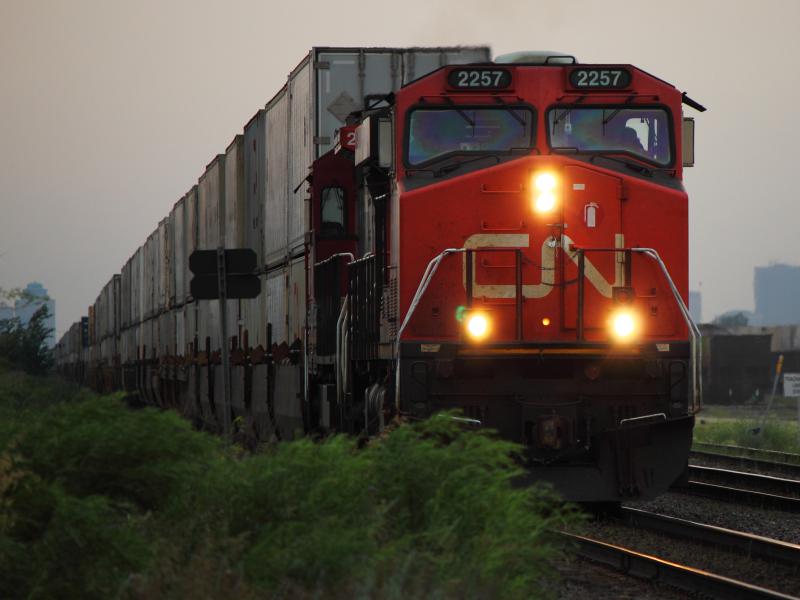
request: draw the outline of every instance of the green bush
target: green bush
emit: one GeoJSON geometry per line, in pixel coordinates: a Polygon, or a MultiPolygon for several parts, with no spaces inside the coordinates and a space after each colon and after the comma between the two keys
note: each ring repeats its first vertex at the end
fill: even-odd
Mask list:
{"type": "Polygon", "coordinates": [[[76,404],[55,406],[31,423],[19,443],[19,448],[26,458],[26,466],[48,481],[56,482],[73,496],[103,495],[122,503],[131,503],[144,511],[162,508],[203,474],[209,461],[218,451],[218,440],[209,435],[192,431],[189,423],[173,412],[160,412],[150,408],[137,411],[125,409],[116,398],[97,398],[76,404]]]}
{"type": "MultiPolygon", "coordinates": [[[[49,311],[46,305],[42,305],[32,316],[27,324],[23,325],[18,318],[0,319],[0,359],[12,367],[21,369],[30,374],[44,374],[52,368],[54,363],[52,354],[47,345],[47,341],[52,332],[51,328],[46,327],[45,322],[49,316],[49,311]]],[[[4,290],[0,289],[0,298],[4,290]]]]}
{"type": "MultiPolygon", "coordinates": [[[[219,461],[190,495],[180,497],[184,516],[189,506],[203,507],[179,527],[186,543],[170,554],[205,557],[219,540],[236,551],[225,570],[227,577],[214,576],[209,587],[231,579],[280,597],[321,594],[325,597],[527,597],[543,593],[542,584],[552,578],[551,563],[560,556],[560,544],[551,532],[577,520],[576,513],[560,505],[554,495],[540,488],[514,487],[511,483],[521,472],[511,458],[517,447],[483,432],[465,431],[452,419],[437,417],[422,423],[399,427],[361,450],[353,439],[337,436],[317,444],[307,439],[276,445],[257,455],[219,461]]],[[[173,561],[173,573],[162,571],[145,585],[153,598],[182,585],[184,565],[173,561]]]]}
{"type": "MultiPolygon", "coordinates": [[[[70,389],[62,394],[75,401],[53,404],[31,400],[0,448],[0,597],[172,598],[385,597],[540,597],[553,574],[549,566],[562,550],[551,532],[578,518],[544,489],[513,486],[520,471],[512,458],[518,448],[483,431],[466,431],[446,416],[396,428],[359,450],[355,440],[339,435],[318,443],[307,439],[271,446],[253,455],[222,445],[217,438],[194,431],[173,412],[128,409],[115,397],[75,397],[70,389]]],[[[0,391],[0,409],[19,404],[18,391],[0,391]]]]}

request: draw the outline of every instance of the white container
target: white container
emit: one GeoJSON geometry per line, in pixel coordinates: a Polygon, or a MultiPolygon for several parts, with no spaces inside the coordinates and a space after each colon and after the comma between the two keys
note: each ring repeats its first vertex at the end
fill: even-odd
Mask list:
{"type": "Polygon", "coordinates": [[[133,307],[132,320],[132,326],[140,325],[143,317],[144,295],[143,277],[144,249],[141,245],[134,254],[132,267],[132,303],[133,307]]]}
{"type": "Polygon", "coordinates": [[[185,334],[185,320],[184,315],[185,307],[182,306],[171,309],[174,326],[175,348],[175,356],[185,356],[187,352],[187,340],[185,334]]]}
{"type": "Polygon", "coordinates": [[[262,266],[264,253],[264,217],[265,201],[267,188],[266,165],[266,112],[262,109],[257,112],[244,127],[243,145],[242,150],[245,203],[244,209],[245,213],[244,236],[245,246],[254,250],[257,255],[257,264],[262,266]]]}
{"type": "Polygon", "coordinates": [[[182,305],[185,299],[184,277],[188,262],[188,258],[185,252],[184,221],[184,205],[185,199],[181,198],[174,206],[170,214],[171,248],[172,259],[170,263],[170,307],[182,305]]]}
{"type": "Polygon", "coordinates": [[[288,316],[288,329],[286,339],[280,341],[285,341],[290,345],[296,340],[300,340],[304,347],[306,342],[304,338],[304,334],[306,323],[306,291],[305,258],[301,257],[292,262],[288,270],[289,280],[287,304],[288,316]]]}
{"type": "Polygon", "coordinates": [[[198,191],[198,186],[194,185],[187,193],[184,197],[184,225],[183,229],[185,256],[183,272],[184,288],[184,300],[191,299],[191,294],[190,287],[191,273],[189,269],[189,258],[194,250],[198,249],[198,207],[197,203],[198,191]]]}
{"type": "Polygon", "coordinates": [[[151,318],[157,313],[157,288],[159,277],[159,269],[160,261],[158,260],[159,250],[159,231],[158,228],[148,237],[144,245],[143,270],[142,283],[143,281],[143,294],[144,302],[142,318],[147,319],[151,318]]]}
{"type": "Polygon", "coordinates": [[[257,297],[253,299],[241,299],[241,322],[242,332],[246,330],[248,335],[248,344],[252,349],[260,346],[266,350],[266,279],[264,275],[260,275],[261,287],[261,294],[257,297]]]}
{"type": "Polygon", "coordinates": [[[174,315],[172,311],[164,311],[159,316],[157,320],[158,322],[159,336],[157,349],[160,356],[176,356],[175,345],[175,332],[174,315]]]}
{"type": "Polygon", "coordinates": [[[122,275],[114,275],[113,281],[114,299],[114,327],[113,334],[115,338],[118,338],[122,329],[122,275]]]}
{"type": "Polygon", "coordinates": [[[304,242],[304,234],[310,227],[307,208],[308,188],[307,179],[310,173],[310,168],[316,156],[314,142],[314,117],[317,107],[313,100],[314,88],[314,72],[311,54],[289,75],[288,88],[289,97],[288,132],[288,187],[286,191],[287,197],[287,256],[293,256],[298,249],[302,250],[304,242]]]}
{"type": "Polygon", "coordinates": [[[246,248],[245,227],[246,213],[245,215],[244,160],[243,154],[244,146],[244,135],[237,135],[226,149],[224,165],[224,196],[225,215],[224,222],[224,239],[226,248],[246,248]]]}
{"type": "Polygon", "coordinates": [[[157,312],[160,313],[166,310],[169,306],[170,290],[170,276],[172,256],[169,232],[169,217],[163,219],[159,222],[158,233],[158,241],[156,261],[158,262],[157,303],[157,312]]]}
{"type": "Polygon", "coordinates": [[[185,305],[183,311],[184,333],[184,341],[187,354],[190,348],[193,348],[195,353],[204,349],[204,342],[200,341],[197,335],[197,304],[193,302],[185,305]]]}
{"type": "MultiPolygon", "coordinates": [[[[213,250],[225,245],[223,221],[225,213],[224,195],[224,177],[225,155],[217,155],[207,166],[198,183],[197,217],[198,225],[198,249],[205,250],[213,250]]],[[[211,340],[211,351],[221,350],[220,312],[218,300],[197,300],[198,308],[198,321],[197,325],[201,348],[205,348],[205,341],[207,337],[211,340]]]]}
{"type": "Polygon", "coordinates": [[[287,241],[287,203],[289,182],[288,175],[288,98],[287,89],[283,88],[270,102],[266,108],[266,188],[265,207],[263,212],[264,224],[264,262],[270,266],[285,260],[287,241]]]}
{"type": "Polygon", "coordinates": [[[122,324],[122,328],[126,329],[132,326],[134,322],[135,294],[135,289],[134,277],[135,265],[134,254],[128,260],[122,270],[122,288],[121,292],[122,298],[122,313],[123,317],[122,324]]]}
{"type": "MultiPolygon", "coordinates": [[[[226,248],[245,248],[247,242],[245,234],[246,204],[244,172],[244,135],[237,135],[229,145],[226,150],[224,165],[225,169],[224,186],[224,197],[225,216],[223,224],[224,232],[224,243],[226,248]]],[[[227,309],[227,321],[228,336],[237,338],[237,345],[241,345],[242,315],[242,305],[245,300],[231,300],[227,309]]]]}
{"type": "Polygon", "coordinates": [[[266,277],[265,289],[262,289],[262,293],[266,293],[266,322],[264,325],[265,330],[268,323],[272,325],[272,343],[279,344],[287,341],[287,326],[288,322],[287,309],[287,295],[288,273],[286,268],[281,268],[268,273],[266,277]]]}
{"type": "Polygon", "coordinates": [[[198,245],[199,249],[215,249],[224,242],[223,238],[224,232],[222,225],[224,217],[224,155],[217,155],[207,166],[205,171],[198,181],[198,245]]]}

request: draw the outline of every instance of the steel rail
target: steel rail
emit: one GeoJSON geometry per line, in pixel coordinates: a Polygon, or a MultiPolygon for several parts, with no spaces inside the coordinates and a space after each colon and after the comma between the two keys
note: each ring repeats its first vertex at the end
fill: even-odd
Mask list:
{"type": "Polygon", "coordinates": [[[702,442],[694,442],[693,447],[719,450],[733,452],[737,456],[745,456],[750,457],[759,456],[766,459],[789,463],[792,462],[800,463],[800,454],[791,453],[750,447],[702,442]]]}
{"type": "Polygon", "coordinates": [[[778,494],[800,498],[800,481],[798,480],[721,468],[693,465],[689,465],[688,470],[690,481],[700,481],[704,483],[709,483],[753,490],[770,494],[778,494]]]}
{"type": "Polygon", "coordinates": [[[696,450],[690,451],[690,459],[698,459],[717,462],[732,467],[737,467],[743,469],[749,469],[757,471],[770,471],[777,472],[795,479],[800,479],[800,464],[764,460],[752,458],[744,456],[736,456],[728,454],[722,454],[696,450]]]}
{"type": "Polygon", "coordinates": [[[727,502],[737,503],[755,507],[775,509],[790,512],[800,512],[800,499],[784,496],[747,490],[714,484],[694,481],[689,481],[688,484],[674,487],[672,491],[683,494],[727,502]]]}
{"type": "Polygon", "coordinates": [[[674,537],[710,545],[734,550],[742,554],[778,561],[796,567],[800,566],[800,545],[748,533],[696,522],[628,507],[622,507],[622,520],[630,526],[658,532],[674,537]]]}
{"type": "Polygon", "coordinates": [[[669,561],[622,547],[574,534],[561,533],[576,546],[577,554],[588,560],[609,566],[628,575],[638,578],[662,583],[692,593],[700,593],[721,599],[769,599],[790,600],[795,597],[771,590],[669,561]]]}

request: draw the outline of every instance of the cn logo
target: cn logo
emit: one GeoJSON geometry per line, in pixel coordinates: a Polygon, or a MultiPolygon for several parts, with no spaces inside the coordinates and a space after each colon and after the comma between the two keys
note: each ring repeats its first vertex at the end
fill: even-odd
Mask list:
{"type": "Polygon", "coordinates": [[[584,221],[587,228],[595,228],[597,225],[599,214],[599,206],[596,202],[591,202],[586,204],[584,208],[584,221]]]}
{"type": "MultiPolygon", "coordinates": [[[[565,234],[558,239],[552,236],[543,241],[537,263],[541,271],[541,281],[537,284],[522,284],[522,295],[526,298],[534,299],[546,297],[555,289],[556,257],[557,250],[563,252],[568,259],[577,265],[578,261],[578,252],[572,249],[573,241],[565,234]]],[[[530,236],[526,234],[486,234],[482,233],[473,235],[465,240],[464,247],[478,250],[489,247],[530,248],[530,236]]],[[[497,298],[516,298],[516,285],[496,284],[481,284],[476,281],[477,261],[473,261],[471,274],[467,273],[465,255],[462,260],[463,270],[462,283],[466,291],[467,276],[473,279],[472,289],[474,297],[497,298]]],[[[584,275],[603,297],[612,298],[613,287],[622,285],[624,278],[624,270],[618,268],[612,281],[607,280],[597,267],[586,257],[584,261],[584,275]]],[[[624,247],[624,238],[620,233],[617,237],[617,247],[624,247]]]]}

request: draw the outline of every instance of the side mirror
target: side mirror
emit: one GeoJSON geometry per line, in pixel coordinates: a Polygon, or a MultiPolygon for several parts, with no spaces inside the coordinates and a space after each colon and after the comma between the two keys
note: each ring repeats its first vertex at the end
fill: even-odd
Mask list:
{"type": "Polygon", "coordinates": [[[683,117],[682,138],[682,145],[683,167],[690,167],[694,166],[695,159],[694,152],[694,141],[695,125],[694,118],[688,117],[683,117]]]}
{"type": "Polygon", "coordinates": [[[377,116],[373,115],[368,117],[357,127],[356,132],[355,165],[358,166],[368,161],[372,162],[383,168],[391,168],[393,164],[392,122],[390,116],[377,116]]]}

